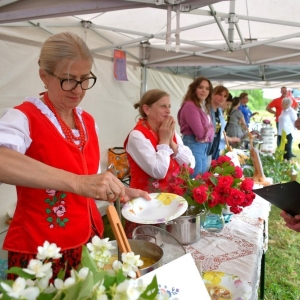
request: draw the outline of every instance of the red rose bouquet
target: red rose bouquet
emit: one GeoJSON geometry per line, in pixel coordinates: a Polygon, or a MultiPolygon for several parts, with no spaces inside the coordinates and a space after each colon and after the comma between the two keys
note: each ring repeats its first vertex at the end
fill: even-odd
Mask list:
{"type": "Polygon", "coordinates": [[[201,175],[202,174],[197,175],[194,179],[190,176],[194,171],[186,165],[180,166],[172,175],[170,182],[170,191],[184,197],[190,206],[195,206],[206,211],[217,214],[221,214],[222,208],[226,208],[226,204],[230,207],[230,211],[236,214],[241,212],[244,207],[251,205],[256,195],[252,192],[254,183],[252,179],[248,178],[243,178],[243,173],[241,168],[234,165],[228,156],[220,156],[217,160],[213,160],[209,171],[201,175]]]}

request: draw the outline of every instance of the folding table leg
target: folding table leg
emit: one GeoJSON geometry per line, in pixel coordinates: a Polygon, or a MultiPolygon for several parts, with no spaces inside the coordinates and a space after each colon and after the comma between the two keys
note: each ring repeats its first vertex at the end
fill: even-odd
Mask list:
{"type": "Polygon", "coordinates": [[[263,300],[264,298],[265,279],[265,254],[266,256],[265,251],[262,256],[261,262],[261,266],[260,283],[260,299],[263,300]]]}

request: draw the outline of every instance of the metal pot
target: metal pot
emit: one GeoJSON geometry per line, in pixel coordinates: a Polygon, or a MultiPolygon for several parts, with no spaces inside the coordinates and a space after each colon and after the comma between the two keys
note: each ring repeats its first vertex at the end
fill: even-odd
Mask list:
{"type": "Polygon", "coordinates": [[[168,232],[181,242],[181,244],[186,245],[191,244],[199,240],[201,236],[200,220],[200,216],[203,212],[193,206],[188,208],[187,212],[183,215],[173,220],[163,224],[160,224],[160,227],[168,232]]]}
{"type": "MultiPolygon", "coordinates": [[[[150,258],[156,261],[155,263],[148,267],[144,268],[143,267],[143,266],[139,269],[142,276],[150,272],[155,269],[159,268],[163,264],[163,260],[162,260],[164,253],[162,248],[155,244],[144,240],[136,240],[128,239],[132,251],[135,255],[139,255],[145,257],[150,258]]],[[[116,247],[116,249],[114,249],[110,250],[113,256],[114,255],[118,253],[117,244],[117,242],[116,241],[112,241],[112,245],[116,247]]]]}

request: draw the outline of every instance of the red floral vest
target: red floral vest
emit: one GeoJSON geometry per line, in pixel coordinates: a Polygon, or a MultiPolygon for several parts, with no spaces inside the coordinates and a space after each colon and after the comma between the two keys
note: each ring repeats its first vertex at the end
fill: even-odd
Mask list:
{"type": "MultiPolygon", "coordinates": [[[[55,244],[63,250],[75,248],[87,242],[91,235],[92,224],[96,229],[96,233],[100,236],[102,236],[104,228],[101,216],[93,199],[67,192],[43,189],[39,189],[17,186],[17,207],[2,248],[9,251],[28,253],[37,253],[37,247],[42,246],[45,240],[55,244]]],[[[51,166],[77,174],[96,174],[98,170],[100,157],[98,139],[95,130],[95,124],[93,118],[86,112],[82,112],[82,117],[87,133],[87,142],[82,152],[78,148],[75,144],[66,141],[53,124],[33,103],[25,102],[15,108],[23,112],[27,117],[29,122],[30,134],[32,142],[25,155],[51,166]]]]}
{"type": "MultiPolygon", "coordinates": [[[[148,174],[141,169],[127,152],[130,168],[130,172],[131,176],[130,183],[130,187],[134,188],[141,189],[150,193],[161,192],[167,192],[171,173],[178,168],[179,165],[175,159],[174,159],[171,154],[170,159],[170,163],[169,168],[166,175],[164,179],[157,179],[153,178],[148,174]]],[[[149,139],[155,149],[158,144],[157,140],[153,133],[147,128],[143,124],[143,118],[137,124],[134,129],[142,132],[145,137],[149,139]]],[[[128,136],[124,143],[125,150],[128,140],[128,136]]],[[[175,143],[177,143],[175,134],[173,139],[175,143]]]]}

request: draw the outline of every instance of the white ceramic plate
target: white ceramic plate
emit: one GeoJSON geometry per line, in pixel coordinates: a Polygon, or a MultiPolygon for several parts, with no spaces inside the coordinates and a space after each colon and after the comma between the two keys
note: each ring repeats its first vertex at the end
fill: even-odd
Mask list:
{"type": "Polygon", "coordinates": [[[206,271],[208,272],[203,272],[202,278],[203,278],[204,283],[216,285],[224,287],[230,291],[232,296],[231,299],[234,300],[249,300],[251,296],[252,292],[252,288],[251,287],[247,282],[243,281],[237,276],[218,271],[206,271]]]}
{"type": "Polygon", "coordinates": [[[149,194],[152,200],[148,201],[141,197],[133,199],[125,204],[122,209],[122,214],[124,218],[128,220],[136,223],[145,224],[153,224],[164,223],[168,221],[172,220],[182,215],[186,211],[188,204],[186,200],[182,197],[175,194],[167,193],[153,193],[149,194]]]}

